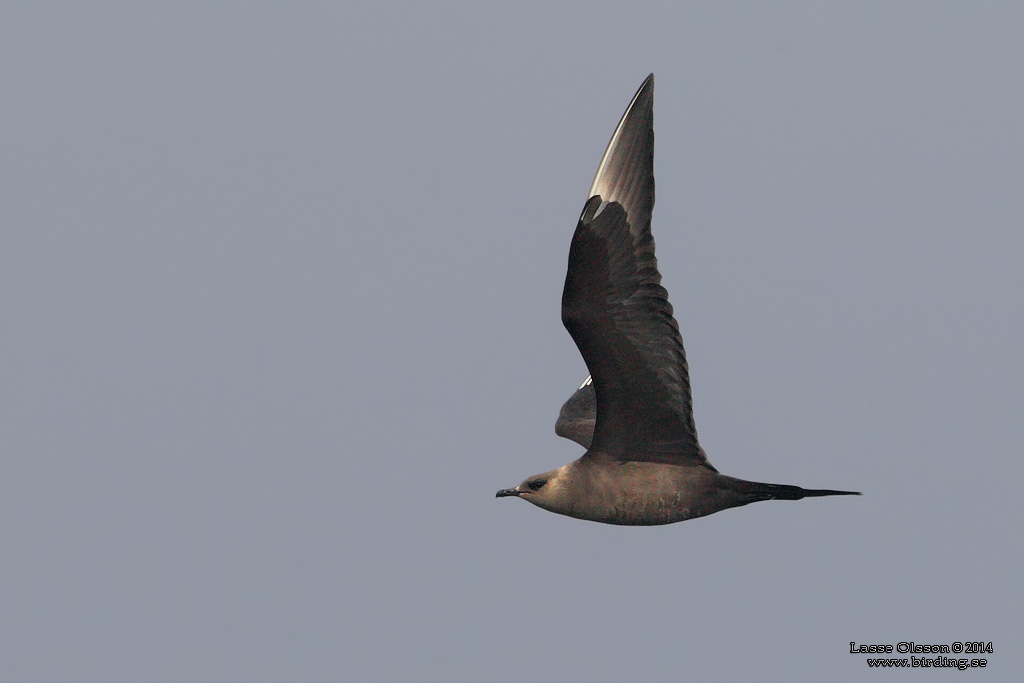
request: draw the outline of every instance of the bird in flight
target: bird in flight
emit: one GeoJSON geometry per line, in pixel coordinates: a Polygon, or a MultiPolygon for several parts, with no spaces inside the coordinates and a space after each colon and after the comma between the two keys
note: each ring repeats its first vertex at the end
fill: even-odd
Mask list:
{"type": "Polygon", "coordinates": [[[586,520],[622,525],[656,525],[673,523],[764,500],[787,500],[836,495],[860,495],[854,492],[752,482],[724,475],[711,465],[697,439],[687,365],[681,335],[658,270],[650,224],[654,202],[653,151],[653,77],[652,73],[641,85],[614,132],[601,161],[571,243],[562,301],[562,320],[581,353],[591,375],[561,408],[555,432],[589,449],[581,458],[557,469],[527,478],[515,488],[498,490],[496,497],[518,497],[549,511],[586,520]]]}

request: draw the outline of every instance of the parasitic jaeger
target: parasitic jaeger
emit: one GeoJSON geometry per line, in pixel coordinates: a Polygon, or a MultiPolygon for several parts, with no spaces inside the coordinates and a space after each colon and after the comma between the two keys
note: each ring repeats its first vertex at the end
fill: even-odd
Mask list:
{"type": "Polygon", "coordinates": [[[860,493],[753,482],[724,475],[711,465],[697,440],[687,365],[681,335],[658,270],[650,225],[654,199],[653,154],[653,77],[652,73],[641,85],[617,127],[601,161],[571,243],[562,301],[562,320],[585,360],[590,376],[562,407],[555,432],[588,448],[582,458],[549,472],[529,477],[514,488],[497,491],[496,497],[519,497],[549,511],[586,520],[622,525],[656,525],[673,523],[764,500],[786,500],[860,493]]]}

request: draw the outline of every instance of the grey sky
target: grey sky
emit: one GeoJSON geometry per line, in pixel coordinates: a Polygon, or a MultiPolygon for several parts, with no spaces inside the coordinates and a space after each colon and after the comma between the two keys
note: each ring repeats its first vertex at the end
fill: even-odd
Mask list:
{"type": "MultiPolygon", "coordinates": [[[[992,641],[985,680],[1011,680],[1023,666],[1021,444],[1024,439],[1024,98],[1021,88],[1023,10],[1015,3],[522,3],[499,10],[470,3],[91,3],[90,8],[14,2],[0,12],[0,174],[0,541],[0,679],[6,681],[666,680],[865,680],[874,675],[848,643],[992,641]],[[687,346],[700,440],[716,467],[742,479],[864,491],[863,497],[765,503],[663,528],[615,528],[556,516],[515,501],[494,501],[494,490],[575,459],[582,450],[552,433],[557,410],[587,372],[558,315],[569,241],[603,148],[636,86],[654,70],[657,196],[653,227],[661,269],[687,346]]],[[[907,670],[899,681],[964,680],[964,671],[907,670]]]]}

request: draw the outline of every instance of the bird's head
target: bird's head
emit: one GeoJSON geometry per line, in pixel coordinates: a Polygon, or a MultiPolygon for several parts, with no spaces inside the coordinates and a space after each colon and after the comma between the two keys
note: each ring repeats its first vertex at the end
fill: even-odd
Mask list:
{"type": "Polygon", "coordinates": [[[565,474],[566,466],[546,473],[530,476],[514,488],[498,490],[495,497],[517,497],[528,501],[542,508],[557,512],[562,512],[565,505],[565,474]]]}

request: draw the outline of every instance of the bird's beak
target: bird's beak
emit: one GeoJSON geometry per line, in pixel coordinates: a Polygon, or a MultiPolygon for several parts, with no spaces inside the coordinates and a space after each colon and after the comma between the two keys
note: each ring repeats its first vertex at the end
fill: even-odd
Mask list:
{"type": "Polygon", "coordinates": [[[520,496],[520,493],[517,488],[501,489],[496,493],[496,497],[520,496]]]}

